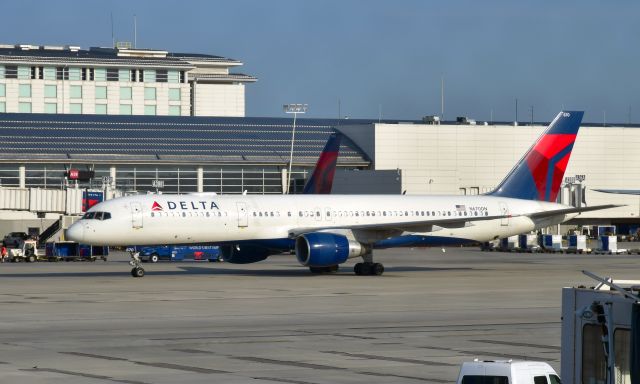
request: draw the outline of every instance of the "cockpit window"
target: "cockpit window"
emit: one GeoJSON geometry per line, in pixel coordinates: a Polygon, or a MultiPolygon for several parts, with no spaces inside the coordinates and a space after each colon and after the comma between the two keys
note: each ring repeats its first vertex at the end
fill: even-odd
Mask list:
{"type": "Polygon", "coordinates": [[[110,212],[104,212],[94,211],[92,212],[87,212],[82,218],[82,219],[89,220],[94,220],[92,219],[99,220],[107,220],[111,218],[111,216],[110,212]]]}

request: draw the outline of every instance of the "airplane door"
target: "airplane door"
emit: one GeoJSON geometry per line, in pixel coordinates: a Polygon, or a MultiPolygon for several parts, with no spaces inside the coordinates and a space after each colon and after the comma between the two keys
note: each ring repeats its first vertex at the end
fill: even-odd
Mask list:
{"type": "Polygon", "coordinates": [[[248,217],[247,204],[244,202],[238,202],[237,204],[236,202],[238,214],[238,227],[248,227],[248,217]]]}
{"type": "MultiPolygon", "coordinates": [[[[501,202],[499,203],[500,213],[502,215],[508,215],[509,213],[508,207],[505,202],[501,202]]],[[[509,224],[509,219],[508,217],[506,218],[502,218],[501,221],[501,226],[508,226],[509,224]]]]}
{"type": "Polygon", "coordinates": [[[142,228],[143,226],[143,219],[142,210],[141,206],[139,202],[133,202],[130,204],[132,216],[132,228],[142,228]]]}

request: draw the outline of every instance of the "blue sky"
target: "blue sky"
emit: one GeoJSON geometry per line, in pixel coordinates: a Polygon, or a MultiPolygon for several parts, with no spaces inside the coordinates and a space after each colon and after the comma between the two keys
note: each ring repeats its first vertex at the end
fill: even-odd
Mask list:
{"type": "Polygon", "coordinates": [[[425,115],[440,114],[440,86],[442,77],[445,83],[445,117],[467,116],[480,120],[507,120],[514,120],[516,97],[520,120],[529,120],[532,105],[535,120],[548,121],[561,109],[585,109],[588,122],[611,122],[640,122],[640,1],[594,1],[394,0],[325,0],[321,1],[255,0],[198,1],[194,0],[73,0],[39,1],[22,0],[3,3],[3,21],[0,25],[1,43],[73,44],[85,47],[111,45],[111,13],[114,19],[116,40],[133,41],[133,14],[138,16],[138,47],[164,49],[175,52],[207,53],[239,59],[246,64],[238,71],[257,76],[258,82],[247,86],[247,116],[282,116],[282,103],[309,103],[309,117],[337,117],[339,100],[342,115],[354,118],[375,118],[418,119],[425,115]]]}

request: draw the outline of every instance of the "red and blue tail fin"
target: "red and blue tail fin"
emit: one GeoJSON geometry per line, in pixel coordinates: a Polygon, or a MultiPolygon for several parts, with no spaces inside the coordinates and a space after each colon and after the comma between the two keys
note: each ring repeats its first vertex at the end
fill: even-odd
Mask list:
{"type": "Polygon", "coordinates": [[[559,190],[583,116],[584,112],[580,111],[563,111],[558,114],[545,131],[495,190],[488,195],[529,200],[556,201],[559,190]]]}
{"type": "Polygon", "coordinates": [[[304,187],[303,194],[331,194],[332,187],[342,135],[338,133],[333,133],[330,136],[320,156],[312,175],[304,187]]]}

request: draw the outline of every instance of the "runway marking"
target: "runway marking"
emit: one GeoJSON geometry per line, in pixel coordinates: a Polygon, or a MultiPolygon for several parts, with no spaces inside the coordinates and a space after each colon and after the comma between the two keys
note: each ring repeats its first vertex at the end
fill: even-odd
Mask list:
{"type": "Polygon", "coordinates": [[[513,346],[531,347],[535,348],[546,349],[550,349],[556,351],[560,351],[562,347],[556,346],[546,345],[526,343],[514,342],[503,341],[493,340],[469,340],[471,341],[483,343],[495,344],[513,346]]]}
{"type": "Polygon", "coordinates": [[[60,352],[58,353],[69,355],[85,357],[108,360],[113,361],[129,361],[128,359],[101,355],[87,353],[75,352],[60,352]]]}
{"type": "Polygon", "coordinates": [[[246,361],[277,365],[293,366],[296,367],[313,369],[330,370],[344,370],[345,368],[315,364],[291,361],[271,359],[255,357],[243,356],[232,356],[229,358],[246,361]]]}
{"type": "Polygon", "coordinates": [[[289,379],[276,378],[268,377],[253,377],[253,379],[257,380],[261,380],[278,382],[296,384],[315,384],[315,383],[304,381],[295,380],[289,379]]]}
{"type": "Polygon", "coordinates": [[[170,349],[173,351],[181,352],[185,353],[196,354],[215,354],[214,352],[202,350],[192,349],[170,349]]]}
{"type": "Polygon", "coordinates": [[[338,351],[321,351],[325,353],[344,356],[349,357],[356,357],[365,359],[389,361],[407,363],[423,365],[432,366],[459,366],[459,364],[454,364],[439,362],[423,360],[412,359],[381,356],[375,355],[355,353],[342,352],[338,351]]]}
{"type": "Polygon", "coordinates": [[[199,373],[208,374],[227,374],[231,372],[214,369],[204,368],[199,367],[189,366],[167,363],[154,363],[135,361],[129,360],[133,363],[139,365],[171,369],[183,371],[199,373]]]}
{"type": "Polygon", "coordinates": [[[122,358],[100,355],[86,353],[76,352],[59,352],[65,354],[92,358],[116,361],[121,361],[128,362],[139,365],[171,369],[190,372],[202,373],[207,374],[222,373],[226,374],[231,372],[221,370],[205,368],[175,364],[170,363],[154,362],[148,362],[138,361],[122,358]]]}
{"type": "Polygon", "coordinates": [[[29,369],[20,369],[21,371],[30,372],[47,372],[56,373],[64,375],[76,376],[80,377],[96,379],[104,380],[114,382],[126,384],[151,384],[146,382],[129,380],[123,379],[117,379],[112,377],[71,371],[52,368],[31,368],[29,369]]]}

